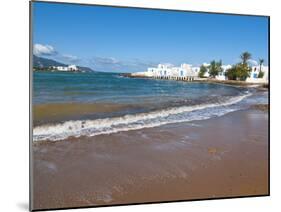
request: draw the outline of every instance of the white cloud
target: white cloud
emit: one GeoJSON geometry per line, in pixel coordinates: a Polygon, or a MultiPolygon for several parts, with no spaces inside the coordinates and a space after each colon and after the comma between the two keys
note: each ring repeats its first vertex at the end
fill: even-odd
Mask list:
{"type": "Polygon", "coordinates": [[[49,45],[38,44],[34,44],[33,49],[33,53],[37,56],[49,56],[57,54],[57,52],[53,46],[49,45]]]}

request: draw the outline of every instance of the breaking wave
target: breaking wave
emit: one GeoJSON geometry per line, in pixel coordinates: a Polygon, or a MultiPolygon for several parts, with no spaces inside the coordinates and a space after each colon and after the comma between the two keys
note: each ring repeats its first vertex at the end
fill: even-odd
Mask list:
{"type": "Polygon", "coordinates": [[[234,97],[230,97],[215,103],[184,106],[175,107],[143,113],[125,115],[120,117],[106,118],[90,120],[82,120],[68,121],[58,124],[37,126],[33,130],[33,141],[56,141],[65,139],[69,137],[92,136],[115,133],[125,131],[136,130],[146,128],[150,128],[168,124],[208,119],[212,117],[221,116],[225,114],[240,109],[236,107],[228,107],[236,104],[252,94],[248,93],[246,94],[234,97]]]}

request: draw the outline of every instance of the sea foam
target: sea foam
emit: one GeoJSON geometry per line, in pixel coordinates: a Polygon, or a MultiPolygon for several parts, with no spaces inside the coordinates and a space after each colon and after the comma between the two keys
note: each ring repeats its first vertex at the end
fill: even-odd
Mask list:
{"type": "Polygon", "coordinates": [[[45,140],[54,141],[63,140],[69,137],[92,136],[115,133],[125,131],[156,127],[167,124],[186,122],[191,121],[208,119],[215,116],[220,116],[233,111],[237,109],[228,106],[236,104],[252,94],[248,93],[246,94],[229,98],[225,100],[209,104],[203,104],[188,106],[182,106],[153,111],[145,113],[132,114],[119,117],[97,119],[93,120],[82,120],[68,121],[58,124],[37,126],[33,130],[33,141],[47,141],[45,140]]]}

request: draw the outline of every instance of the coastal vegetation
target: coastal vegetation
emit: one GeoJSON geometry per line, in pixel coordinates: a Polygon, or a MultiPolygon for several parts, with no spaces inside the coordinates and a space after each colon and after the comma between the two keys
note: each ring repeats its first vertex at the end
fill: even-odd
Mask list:
{"type": "Polygon", "coordinates": [[[242,63],[245,64],[249,63],[248,62],[251,58],[252,57],[250,53],[246,51],[247,52],[243,52],[240,57],[242,59],[242,63]]]}
{"type": "Polygon", "coordinates": [[[211,78],[215,78],[218,75],[223,71],[222,66],[222,60],[218,61],[212,60],[210,63],[209,68],[208,66],[209,70],[209,74],[211,78]]]}
{"type": "Polygon", "coordinates": [[[44,67],[40,66],[42,67],[38,66],[34,66],[33,69],[33,71],[53,71],[53,70],[52,66],[44,67]]]}
{"type": "Polygon", "coordinates": [[[262,66],[264,62],[264,59],[260,58],[259,61],[259,71],[258,78],[262,78],[264,76],[264,72],[262,72],[262,66]]]}
{"type": "MultiPolygon", "coordinates": [[[[246,51],[240,55],[240,57],[241,61],[236,64],[232,65],[231,68],[227,69],[225,72],[225,76],[226,76],[228,80],[235,80],[244,81],[250,76],[252,68],[250,64],[250,60],[252,59],[252,54],[246,51]]],[[[217,61],[213,60],[212,60],[208,66],[202,65],[200,66],[200,70],[198,75],[201,79],[205,77],[207,72],[209,73],[209,78],[214,78],[219,75],[223,72],[222,64],[222,60],[217,61]]],[[[263,78],[264,74],[262,70],[262,66],[264,62],[264,59],[259,59],[259,67],[258,78],[263,78]]]]}
{"type": "Polygon", "coordinates": [[[248,78],[246,77],[250,77],[251,69],[250,64],[249,66],[249,61],[252,57],[250,53],[246,51],[247,52],[243,52],[240,57],[242,61],[234,65],[229,69],[226,72],[226,76],[227,76],[229,80],[240,80],[244,81],[248,78]]]}
{"type": "Polygon", "coordinates": [[[248,76],[249,78],[251,70],[250,66],[246,63],[239,63],[234,65],[231,68],[226,71],[226,76],[227,76],[229,80],[238,80],[245,81],[248,76]]]}
{"type": "MultiPolygon", "coordinates": [[[[52,72],[61,71],[57,68],[59,67],[53,66],[49,66],[43,67],[45,66],[41,67],[35,66],[34,68],[33,66],[33,71],[39,71],[48,72],[52,72]]],[[[83,71],[79,69],[75,70],[70,69],[64,72],[81,72],[83,71]]],[[[67,66],[63,66],[61,67],[67,68],[67,66]]]]}
{"type": "Polygon", "coordinates": [[[258,78],[263,78],[264,74],[264,72],[260,71],[258,75],[258,78]]]}
{"type": "Polygon", "coordinates": [[[208,72],[206,71],[208,71],[206,66],[202,65],[201,64],[199,72],[199,76],[200,78],[204,78],[206,73],[208,72]]]}

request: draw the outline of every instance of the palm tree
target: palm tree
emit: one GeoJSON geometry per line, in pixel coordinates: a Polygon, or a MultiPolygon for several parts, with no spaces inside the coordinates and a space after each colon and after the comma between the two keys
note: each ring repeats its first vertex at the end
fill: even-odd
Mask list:
{"type": "Polygon", "coordinates": [[[262,66],[264,62],[264,59],[261,59],[260,57],[259,62],[259,70],[261,71],[262,66]]]}
{"type": "Polygon", "coordinates": [[[259,71],[258,78],[262,78],[264,75],[264,73],[262,71],[262,66],[264,62],[264,59],[261,59],[260,57],[259,62],[259,71]]]}
{"type": "Polygon", "coordinates": [[[244,65],[247,64],[248,60],[252,59],[251,58],[251,54],[250,53],[246,51],[247,52],[243,52],[240,57],[242,60],[242,62],[244,65]]]}

